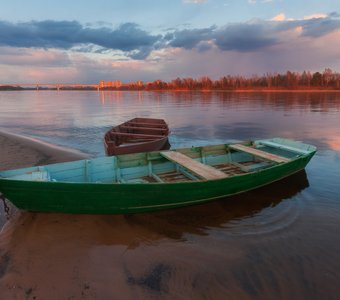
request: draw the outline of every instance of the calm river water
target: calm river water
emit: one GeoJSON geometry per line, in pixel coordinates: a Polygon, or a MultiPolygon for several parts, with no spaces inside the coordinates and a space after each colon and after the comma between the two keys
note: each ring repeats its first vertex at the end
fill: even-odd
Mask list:
{"type": "MultiPolygon", "coordinates": [[[[2,232],[0,238],[10,247],[8,257],[15,256],[10,266],[19,275],[17,284],[29,299],[42,299],[50,292],[58,299],[317,299],[339,299],[340,289],[340,93],[325,93],[289,92],[285,93],[173,92],[23,91],[25,92],[0,92],[0,129],[40,139],[50,143],[80,150],[94,156],[104,155],[102,140],[104,132],[109,128],[133,117],[153,117],[166,119],[171,129],[170,143],[173,148],[255,138],[285,137],[317,145],[318,151],[304,172],[258,190],[207,204],[154,213],[125,216],[93,216],[23,213],[2,232]]],[[[0,267],[0,286],[3,273],[0,267]]]]}

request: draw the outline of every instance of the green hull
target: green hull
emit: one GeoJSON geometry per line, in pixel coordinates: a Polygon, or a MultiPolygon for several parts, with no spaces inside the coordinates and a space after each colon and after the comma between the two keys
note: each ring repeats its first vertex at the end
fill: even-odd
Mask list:
{"type": "Polygon", "coordinates": [[[40,212],[51,212],[97,214],[124,214],[145,212],[197,204],[202,203],[247,191],[257,188],[284,178],[304,169],[314,154],[315,150],[283,164],[276,164],[268,168],[244,174],[227,177],[222,179],[166,183],[130,183],[126,184],[98,183],[34,181],[0,179],[0,191],[17,207],[24,210],[40,212]]]}

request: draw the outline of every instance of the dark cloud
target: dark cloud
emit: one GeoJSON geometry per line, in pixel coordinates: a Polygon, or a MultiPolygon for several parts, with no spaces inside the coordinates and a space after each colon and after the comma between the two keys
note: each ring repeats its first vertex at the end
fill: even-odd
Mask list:
{"type": "Polygon", "coordinates": [[[340,20],[338,19],[333,19],[329,17],[325,17],[327,18],[320,18],[307,20],[301,24],[303,30],[302,35],[304,36],[315,37],[319,37],[329,33],[335,30],[340,28],[340,20]]]}
{"type": "Polygon", "coordinates": [[[218,48],[224,51],[251,52],[267,48],[282,42],[280,34],[285,31],[299,27],[302,28],[301,36],[306,36],[314,38],[320,37],[340,28],[339,13],[333,12],[323,18],[315,18],[303,20],[270,21],[256,20],[251,22],[231,24],[221,28],[211,27],[203,29],[187,29],[166,34],[164,40],[168,46],[185,48],[186,49],[191,49],[195,48],[200,51],[205,50],[208,41],[213,41],[218,48]]]}
{"type": "Polygon", "coordinates": [[[34,21],[26,23],[18,23],[16,24],[0,21],[0,45],[16,47],[25,47],[29,48],[31,47],[48,48],[52,47],[55,48],[68,49],[77,44],[79,40],[79,35],[83,27],[79,23],[74,21],[72,22],[62,21],[64,22],[48,21],[36,22],[34,21]]]}
{"type": "Polygon", "coordinates": [[[131,52],[136,58],[138,55],[142,58],[146,57],[152,49],[154,43],[161,38],[158,36],[152,35],[145,31],[139,28],[137,24],[131,23],[127,23],[120,25],[117,29],[112,29],[107,27],[95,28],[84,27],[79,23],[75,21],[49,21],[34,21],[14,24],[8,22],[0,21],[0,45],[5,46],[33,48],[31,47],[44,48],[50,48],[69,49],[73,47],[89,44],[92,44],[104,48],[114,50],[120,50],[128,53],[131,52]]]}
{"type": "Polygon", "coordinates": [[[176,31],[171,34],[166,35],[165,38],[166,40],[170,40],[169,45],[173,47],[178,47],[187,49],[191,49],[193,48],[202,41],[210,40],[216,27],[212,27],[201,29],[185,29],[180,31],[176,31]]]}
{"type": "Polygon", "coordinates": [[[325,17],[316,17],[308,19],[300,20],[290,20],[279,22],[272,22],[271,26],[273,27],[273,31],[280,32],[286,30],[292,29],[300,26],[302,30],[301,35],[315,38],[323,36],[335,30],[340,29],[340,19],[337,19],[340,15],[334,12],[325,17]]]}
{"type": "Polygon", "coordinates": [[[266,24],[258,22],[258,23],[233,24],[222,28],[211,27],[202,29],[187,29],[166,34],[164,39],[170,47],[178,47],[188,49],[196,48],[197,50],[202,51],[209,49],[209,44],[206,42],[213,41],[217,47],[224,51],[233,50],[241,52],[247,52],[256,50],[276,44],[279,41],[274,36],[274,32],[268,31],[266,24]]]}
{"type": "Polygon", "coordinates": [[[248,52],[253,51],[277,44],[278,40],[275,36],[273,32],[265,24],[261,23],[255,23],[251,24],[237,24],[228,26],[223,29],[218,30],[215,35],[216,45],[222,50],[232,50],[242,52],[248,52]]]}
{"type": "Polygon", "coordinates": [[[213,46],[212,44],[207,41],[200,41],[202,42],[198,43],[196,47],[199,52],[204,52],[210,50],[213,46]]]}
{"type": "Polygon", "coordinates": [[[85,26],[76,21],[34,21],[23,23],[13,23],[0,21],[0,46],[4,46],[28,48],[42,48],[73,49],[80,52],[105,53],[115,50],[120,50],[128,57],[139,60],[145,59],[155,49],[161,49],[171,47],[176,47],[186,49],[195,49],[200,52],[208,51],[212,47],[216,47],[223,51],[248,52],[258,51],[286,41],[287,37],[282,36],[283,32],[299,27],[303,30],[299,35],[312,38],[318,38],[340,28],[340,21],[338,12],[333,12],[323,18],[315,18],[303,20],[296,20],[274,21],[255,20],[251,22],[230,24],[224,27],[213,26],[206,28],[196,29],[170,30],[162,35],[154,35],[142,29],[135,23],[125,23],[113,29],[107,24],[98,23],[96,27],[85,26]]]}
{"type": "Polygon", "coordinates": [[[150,53],[153,49],[153,47],[149,47],[148,46],[144,47],[141,47],[137,50],[131,51],[127,53],[129,57],[133,58],[131,59],[141,60],[145,59],[150,53]]]}
{"type": "Polygon", "coordinates": [[[336,12],[331,12],[329,15],[329,17],[338,18],[340,17],[340,14],[336,12]]]}

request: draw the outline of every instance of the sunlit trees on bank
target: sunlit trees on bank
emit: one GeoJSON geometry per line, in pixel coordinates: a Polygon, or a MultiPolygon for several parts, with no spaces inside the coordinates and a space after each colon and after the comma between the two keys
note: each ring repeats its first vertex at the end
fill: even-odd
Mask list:
{"type": "MultiPolygon", "coordinates": [[[[179,77],[168,82],[163,81],[159,79],[151,82],[147,82],[139,81],[127,83],[123,83],[119,80],[111,81],[102,81],[97,85],[93,84],[88,86],[84,85],[79,86],[77,85],[70,85],[58,87],[58,83],[53,87],[44,87],[44,89],[65,89],[120,90],[200,90],[204,91],[208,90],[306,90],[310,89],[331,90],[340,90],[340,73],[335,72],[328,68],[322,72],[317,72],[303,71],[302,73],[289,71],[285,73],[267,73],[261,76],[255,75],[249,77],[226,75],[217,80],[213,80],[207,76],[200,77],[195,79],[190,77],[182,78],[179,77]]],[[[7,85],[0,85],[0,90],[21,89],[36,89],[36,87],[31,88],[7,85]]]]}
{"type": "Polygon", "coordinates": [[[278,73],[268,73],[262,76],[255,75],[250,77],[226,75],[217,80],[212,80],[207,75],[197,79],[191,78],[177,78],[169,82],[165,82],[161,80],[156,80],[152,82],[145,83],[141,82],[124,84],[116,89],[123,90],[244,90],[263,90],[278,90],[285,89],[289,90],[306,89],[340,89],[340,74],[333,71],[327,68],[322,73],[318,72],[312,73],[308,71],[304,71],[301,73],[288,71],[282,74],[278,73]]]}

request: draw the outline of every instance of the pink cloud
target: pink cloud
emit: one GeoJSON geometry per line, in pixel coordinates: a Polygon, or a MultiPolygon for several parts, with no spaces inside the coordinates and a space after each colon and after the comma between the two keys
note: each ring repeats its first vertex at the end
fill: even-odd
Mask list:
{"type": "Polygon", "coordinates": [[[4,47],[0,47],[0,64],[11,65],[20,65],[22,66],[29,65],[49,67],[62,66],[68,66],[71,62],[68,53],[64,51],[56,50],[52,49],[48,50],[31,48],[24,48],[4,47]]]}
{"type": "Polygon", "coordinates": [[[145,60],[119,59],[111,54],[101,54],[70,52],[53,49],[47,50],[41,49],[4,47],[0,47],[0,83],[30,82],[77,83],[96,83],[102,80],[121,80],[125,82],[141,80],[146,81],[151,81],[156,79],[169,80],[179,77],[192,77],[209,76],[216,79],[229,74],[249,75],[257,74],[261,75],[268,72],[303,71],[303,70],[322,71],[325,67],[329,67],[336,71],[340,70],[340,60],[338,52],[340,48],[340,29],[336,30],[318,37],[305,36],[301,34],[302,29],[296,25],[276,34],[277,43],[262,50],[250,52],[223,51],[216,46],[213,40],[209,41],[209,46],[202,51],[199,47],[191,49],[170,47],[152,51],[145,60]]]}
{"type": "Polygon", "coordinates": [[[249,76],[256,74],[261,75],[268,72],[284,72],[288,70],[297,71],[309,70],[313,71],[322,70],[326,67],[330,67],[335,70],[340,69],[340,60],[337,49],[340,49],[340,29],[318,38],[302,37],[298,27],[281,33],[278,37],[279,43],[270,47],[264,51],[242,53],[234,51],[222,51],[216,48],[216,47],[204,52],[200,52],[196,50],[186,50],[177,48],[176,51],[167,51],[163,54],[162,63],[159,69],[159,73],[167,79],[176,78],[177,76],[186,77],[194,77],[207,75],[213,78],[218,78],[224,75],[231,74],[237,74],[249,76]]]}

